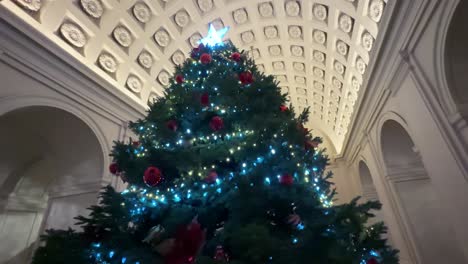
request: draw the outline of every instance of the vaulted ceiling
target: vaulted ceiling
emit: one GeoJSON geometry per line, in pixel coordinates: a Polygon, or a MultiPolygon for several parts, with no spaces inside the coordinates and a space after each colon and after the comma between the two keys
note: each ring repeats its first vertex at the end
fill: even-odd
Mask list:
{"type": "Polygon", "coordinates": [[[329,139],[334,153],[341,151],[350,122],[371,57],[376,53],[374,42],[383,29],[379,27],[387,0],[163,0],[20,0],[2,0],[0,5],[31,25],[39,32],[124,93],[137,104],[146,105],[164,90],[174,66],[183,62],[191,48],[195,47],[199,39],[207,33],[209,22],[217,28],[229,26],[230,30],[225,37],[241,49],[246,50],[256,61],[261,70],[276,76],[284,92],[289,92],[290,100],[298,110],[311,106],[311,126],[329,139]]]}

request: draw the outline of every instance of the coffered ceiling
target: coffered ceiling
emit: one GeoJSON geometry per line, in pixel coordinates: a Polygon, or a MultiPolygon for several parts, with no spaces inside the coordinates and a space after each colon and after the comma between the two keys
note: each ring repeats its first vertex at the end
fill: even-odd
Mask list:
{"type": "Polygon", "coordinates": [[[230,30],[225,37],[241,49],[246,50],[256,61],[261,70],[276,77],[285,93],[289,92],[290,100],[299,111],[310,105],[312,111],[310,127],[317,130],[330,141],[333,152],[340,153],[372,54],[376,53],[374,43],[379,34],[379,25],[388,0],[164,0],[2,0],[0,5],[32,26],[36,30],[124,93],[137,104],[145,105],[161,94],[167,84],[174,66],[183,62],[191,48],[197,46],[197,41],[207,33],[209,22],[217,28],[229,26],[230,30]]]}

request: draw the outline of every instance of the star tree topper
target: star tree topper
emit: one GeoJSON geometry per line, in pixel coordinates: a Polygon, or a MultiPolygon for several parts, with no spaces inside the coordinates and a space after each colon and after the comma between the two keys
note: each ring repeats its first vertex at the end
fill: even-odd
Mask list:
{"type": "Polygon", "coordinates": [[[199,42],[206,46],[211,46],[213,47],[219,45],[223,45],[223,43],[222,39],[229,29],[229,27],[225,27],[217,31],[212,24],[210,24],[208,33],[206,37],[202,38],[199,42]]]}

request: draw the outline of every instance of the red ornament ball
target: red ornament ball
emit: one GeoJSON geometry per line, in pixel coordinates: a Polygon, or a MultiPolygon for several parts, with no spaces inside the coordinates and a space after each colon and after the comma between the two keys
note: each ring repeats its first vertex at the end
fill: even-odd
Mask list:
{"type": "Polygon", "coordinates": [[[177,121],[173,120],[169,120],[166,124],[167,128],[170,130],[175,131],[173,132],[177,131],[178,127],[177,121]]]}
{"type": "Polygon", "coordinates": [[[288,109],[289,108],[285,105],[281,105],[280,107],[280,111],[283,112],[287,111],[288,109]]]}
{"type": "Polygon", "coordinates": [[[231,54],[230,58],[235,61],[238,62],[241,60],[241,54],[239,52],[235,52],[231,54]]]}
{"type": "Polygon", "coordinates": [[[210,128],[214,131],[218,131],[224,128],[224,122],[222,118],[218,116],[213,116],[211,120],[209,126],[210,124],[210,128]]]}
{"type": "Polygon", "coordinates": [[[211,55],[207,53],[203,53],[200,57],[200,60],[202,64],[207,64],[211,63],[212,59],[211,55]]]}
{"type": "Polygon", "coordinates": [[[115,163],[111,163],[109,167],[109,169],[110,173],[116,175],[119,171],[120,173],[120,169],[117,163],[113,162],[115,163]]]}
{"type": "Polygon", "coordinates": [[[217,171],[213,170],[211,171],[210,172],[205,179],[206,182],[208,183],[212,183],[216,182],[216,181],[218,177],[217,171]]]}
{"type": "Polygon", "coordinates": [[[200,101],[201,105],[205,107],[209,105],[210,101],[209,103],[210,99],[209,101],[209,94],[205,92],[205,93],[202,94],[200,98],[200,101]]]}
{"type": "Polygon", "coordinates": [[[176,75],[175,79],[177,83],[181,84],[182,83],[185,81],[184,76],[180,74],[179,74],[177,75],[176,75]]]}
{"type": "Polygon", "coordinates": [[[240,82],[244,85],[247,85],[253,83],[254,80],[253,77],[252,73],[247,71],[248,72],[243,72],[239,73],[238,77],[240,82]]]}
{"type": "Polygon", "coordinates": [[[163,176],[161,172],[157,167],[151,166],[147,168],[144,173],[143,180],[148,186],[153,187],[157,185],[162,182],[163,178],[163,176]]]}
{"type": "Polygon", "coordinates": [[[367,260],[366,263],[367,264],[378,264],[378,262],[375,258],[371,258],[367,260]]]}
{"type": "Polygon", "coordinates": [[[281,175],[279,180],[280,184],[287,186],[289,186],[293,185],[294,181],[294,177],[291,175],[287,173],[284,173],[286,174],[281,175]]]}
{"type": "Polygon", "coordinates": [[[140,142],[138,141],[133,141],[132,144],[133,147],[139,147],[140,146],[140,142]]]}

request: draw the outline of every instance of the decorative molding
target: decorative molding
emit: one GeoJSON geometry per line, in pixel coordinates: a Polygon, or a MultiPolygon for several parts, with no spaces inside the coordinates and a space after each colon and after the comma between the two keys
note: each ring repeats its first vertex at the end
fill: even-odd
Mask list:
{"type": "MultiPolygon", "coordinates": [[[[468,127],[468,123],[464,116],[460,113],[455,113],[449,117],[449,120],[452,125],[456,131],[460,131],[468,127]]],[[[464,108],[468,109],[468,105],[467,104],[464,108]]],[[[468,110],[467,112],[467,117],[468,115],[468,110]]]]}
{"type": "Polygon", "coordinates": [[[35,12],[39,11],[42,7],[42,1],[40,0],[14,0],[14,2],[15,2],[24,9],[30,11],[35,12]]]}
{"type": "Polygon", "coordinates": [[[380,21],[383,14],[383,11],[385,4],[382,0],[371,0],[369,6],[369,17],[376,22],[378,22],[380,21]]]}
{"type": "Polygon", "coordinates": [[[140,93],[142,90],[142,83],[140,79],[137,76],[133,75],[129,75],[129,76],[127,79],[126,84],[128,88],[129,89],[134,93],[140,93]]]}
{"type": "Polygon", "coordinates": [[[60,32],[63,38],[70,44],[78,48],[82,48],[86,45],[87,41],[87,38],[85,34],[81,28],[77,25],[73,23],[68,22],[64,22],[60,27],[60,32]]]}
{"type": "Polygon", "coordinates": [[[363,198],[369,201],[378,201],[379,199],[378,194],[374,186],[363,186],[362,195],[363,198]]]}
{"type": "Polygon", "coordinates": [[[426,170],[422,167],[420,163],[418,164],[410,164],[407,166],[403,167],[399,166],[387,167],[387,174],[385,175],[385,179],[389,181],[394,183],[401,182],[413,181],[426,180],[430,180],[429,176],[427,175],[426,170]]]}
{"type": "Polygon", "coordinates": [[[132,34],[130,32],[126,27],[122,26],[117,26],[113,31],[113,36],[115,41],[121,46],[127,48],[132,44],[133,40],[132,34]]]}
{"type": "Polygon", "coordinates": [[[137,2],[134,6],[132,10],[132,12],[135,18],[136,19],[140,22],[143,23],[147,23],[150,21],[151,17],[151,11],[150,9],[145,3],[141,2],[137,2]]]}
{"type": "Polygon", "coordinates": [[[95,193],[97,194],[101,188],[105,186],[104,184],[103,186],[103,181],[98,181],[96,182],[86,183],[82,183],[70,185],[65,184],[57,186],[55,186],[52,188],[48,190],[48,198],[51,199],[64,197],[84,194],[89,193],[95,193]]]}
{"type": "Polygon", "coordinates": [[[411,56],[407,51],[402,51],[401,50],[399,59],[397,59],[396,64],[397,65],[396,70],[393,76],[391,76],[389,83],[391,83],[389,89],[391,89],[391,95],[394,96],[396,95],[402,86],[403,83],[410,73],[413,67],[411,63],[410,64],[411,56]]]}
{"type": "Polygon", "coordinates": [[[99,55],[98,60],[99,66],[105,71],[109,73],[114,73],[117,71],[118,65],[117,61],[116,60],[113,56],[108,53],[101,53],[103,54],[99,55]]]}
{"type": "Polygon", "coordinates": [[[457,106],[449,88],[449,81],[447,75],[447,67],[447,50],[446,46],[448,34],[453,16],[458,6],[461,1],[455,0],[456,1],[451,1],[444,5],[444,12],[440,16],[443,21],[440,24],[440,28],[436,37],[435,45],[437,48],[435,51],[435,68],[437,83],[436,87],[440,87],[443,89],[435,89],[434,92],[437,93],[438,97],[441,102],[443,108],[447,115],[451,115],[456,112],[461,110],[457,106]]]}
{"type": "Polygon", "coordinates": [[[4,210],[13,211],[22,211],[37,212],[42,211],[47,208],[48,203],[47,202],[49,197],[45,196],[37,197],[39,196],[18,196],[14,194],[10,194],[6,200],[4,200],[5,208],[4,210]]]}
{"type": "Polygon", "coordinates": [[[104,9],[102,4],[100,0],[80,0],[80,3],[83,10],[90,16],[96,19],[100,18],[103,14],[104,13],[104,9]]]}

